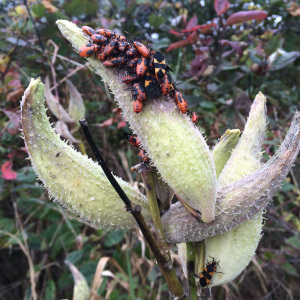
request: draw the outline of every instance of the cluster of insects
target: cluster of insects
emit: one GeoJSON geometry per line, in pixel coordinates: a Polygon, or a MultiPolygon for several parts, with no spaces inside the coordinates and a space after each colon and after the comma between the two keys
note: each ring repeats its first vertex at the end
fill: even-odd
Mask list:
{"type": "MultiPolygon", "coordinates": [[[[127,75],[123,79],[123,83],[132,85],[133,105],[133,112],[140,113],[147,98],[156,98],[162,95],[169,95],[176,103],[181,113],[185,114],[189,113],[187,100],[184,97],[178,90],[174,81],[168,71],[172,71],[167,64],[164,55],[159,51],[153,51],[138,41],[129,42],[125,36],[107,29],[101,29],[95,30],[87,26],[83,26],[81,31],[90,36],[91,43],[82,46],[79,50],[79,55],[83,57],[88,57],[94,54],[96,58],[103,62],[103,65],[107,67],[122,66],[127,71],[127,75]]],[[[192,115],[192,120],[195,124],[199,118],[195,112],[192,115]]]]}

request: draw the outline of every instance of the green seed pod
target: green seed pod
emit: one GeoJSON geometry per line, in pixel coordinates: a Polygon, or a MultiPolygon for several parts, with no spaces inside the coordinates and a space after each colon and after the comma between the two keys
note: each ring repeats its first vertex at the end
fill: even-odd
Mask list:
{"type": "MultiPolygon", "coordinates": [[[[125,205],[111,185],[100,166],[85,155],[81,154],[61,140],[51,127],[46,114],[46,110],[44,106],[44,86],[39,79],[35,80],[32,79],[24,94],[21,104],[22,114],[21,120],[26,148],[33,167],[39,178],[48,189],[51,197],[72,212],[76,214],[85,221],[90,223],[95,226],[115,229],[119,229],[123,228],[128,229],[136,226],[136,223],[131,214],[126,212],[125,205]]],[[[116,179],[131,201],[136,204],[141,206],[144,217],[147,221],[151,220],[150,211],[146,197],[132,187],[121,179],[116,177],[116,179]]]]}
{"type": "MultiPolygon", "coordinates": [[[[137,114],[133,111],[132,104],[132,95],[127,86],[121,82],[125,72],[115,70],[112,68],[105,68],[101,62],[92,57],[87,58],[91,67],[99,74],[108,85],[113,93],[117,102],[122,109],[133,131],[138,137],[164,181],[173,189],[176,194],[192,208],[201,212],[201,217],[204,223],[208,223],[212,222],[216,216],[214,211],[216,198],[216,173],[212,157],[208,147],[202,135],[197,128],[186,115],[181,114],[173,100],[165,101],[161,98],[157,100],[148,99],[141,113],[137,114]]],[[[87,43],[88,39],[75,24],[64,20],[58,20],[56,23],[64,36],[68,39],[77,50],[83,45],[87,43]]]]}

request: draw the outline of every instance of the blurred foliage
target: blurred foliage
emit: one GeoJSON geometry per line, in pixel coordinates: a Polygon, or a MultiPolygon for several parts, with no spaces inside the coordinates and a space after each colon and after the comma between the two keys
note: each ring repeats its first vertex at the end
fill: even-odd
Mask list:
{"type": "MultiPolygon", "coordinates": [[[[31,77],[41,77],[44,82],[48,75],[51,83],[50,93],[73,118],[77,119],[83,113],[82,98],[84,102],[86,118],[89,122],[94,136],[113,172],[137,186],[141,178],[130,172],[128,167],[138,162],[137,153],[124,140],[122,131],[129,131],[107,88],[60,34],[55,25],[57,19],[68,19],[80,26],[102,27],[119,31],[131,38],[137,38],[164,52],[179,88],[188,100],[190,108],[195,109],[200,117],[199,125],[212,145],[229,128],[243,128],[252,101],[259,90],[267,96],[268,104],[269,130],[264,148],[265,159],[274,154],[290,123],[293,112],[299,108],[300,46],[300,5],[294,2],[278,0],[252,2],[244,0],[235,1],[218,16],[214,8],[214,1],[170,1],[130,0],[124,1],[46,0],[8,1],[2,0],[0,6],[1,37],[0,42],[0,155],[1,174],[0,181],[0,264],[2,272],[0,278],[0,299],[15,299],[28,298],[32,292],[31,275],[28,264],[32,263],[38,299],[72,298],[75,274],[81,274],[91,289],[98,285],[98,299],[105,296],[110,299],[155,299],[159,294],[162,299],[168,299],[167,287],[158,269],[155,265],[140,233],[136,230],[129,232],[107,232],[101,229],[94,229],[82,223],[47,198],[47,193],[38,183],[28,160],[19,129],[19,101],[31,77]],[[266,12],[268,16],[262,21],[256,20],[225,26],[229,16],[242,11],[249,13],[257,10],[266,12]],[[95,272],[106,268],[101,279],[94,278],[95,272]],[[115,258],[104,263],[104,257],[115,258]]],[[[300,172],[298,159],[295,167],[268,209],[264,234],[252,263],[237,279],[225,286],[213,289],[214,299],[297,299],[300,292],[299,284],[300,172]]],[[[71,122],[63,128],[77,140],[76,147],[92,156],[77,125],[71,122]]],[[[51,122],[60,121],[50,112],[51,122]]],[[[175,264],[180,275],[180,268],[175,255],[175,264]]],[[[216,1],[223,5],[227,1],[216,1]]],[[[176,252],[175,244],[172,249],[176,252]]]]}

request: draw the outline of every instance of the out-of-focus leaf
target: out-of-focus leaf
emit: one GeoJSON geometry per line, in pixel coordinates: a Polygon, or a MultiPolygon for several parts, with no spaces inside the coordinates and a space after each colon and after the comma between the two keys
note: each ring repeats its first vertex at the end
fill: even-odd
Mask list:
{"type": "Polygon", "coordinates": [[[79,270],[71,263],[67,261],[64,262],[68,265],[68,266],[73,276],[74,282],[73,296],[73,300],[88,300],[89,298],[90,290],[86,280],[79,270]]]}
{"type": "Polygon", "coordinates": [[[64,5],[67,14],[69,15],[76,16],[80,16],[84,15],[89,16],[96,15],[96,12],[97,14],[99,8],[96,0],[74,0],[70,1],[64,1],[65,5],[65,7],[64,5]]]}
{"type": "Polygon", "coordinates": [[[196,14],[194,14],[192,18],[188,23],[186,26],[186,29],[188,29],[192,28],[196,26],[198,22],[196,14]]]}
{"type": "Polygon", "coordinates": [[[82,98],[76,87],[73,85],[71,81],[67,80],[67,84],[69,88],[70,98],[68,110],[69,116],[74,120],[76,128],[77,129],[80,127],[79,120],[85,116],[85,106],[82,98]]]}
{"type": "Polygon", "coordinates": [[[58,8],[57,10],[57,7],[53,6],[51,3],[52,0],[42,0],[42,2],[48,12],[53,13],[57,12],[58,8]]]}
{"type": "Polygon", "coordinates": [[[269,59],[271,66],[270,71],[276,71],[285,67],[292,63],[300,56],[300,52],[299,51],[287,52],[281,49],[279,49],[269,57],[269,59]]]}
{"type": "Polygon", "coordinates": [[[73,143],[80,143],[80,141],[75,138],[70,132],[66,123],[62,121],[57,121],[55,125],[55,131],[66,139],[73,143]]]}
{"type": "Polygon", "coordinates": [[[223,94],[227,92],[233,88],[235,83],[244,76],[244,73],[238,72],[236,72],[229,76],[229,77],[226,81],[217,88],[216,93],[223,94]]]}
{"type": "Polygon", "coordinates": [[[214,6],[215,10],[219,16],[226,12],[229,8],[230,6],[230,2],[229,4],[228,0],[215,0],[214,2],[214,6]]]}
{"type": "Polygon", "coordinates": [[[149,17],[148,21],[150,25],[155,27],[156,28],[158,27],[165,22],[165,18],[162,16],[160,16],[156,14],[151,14],[149,17]]]}
{"type": "Polygon", "coordinates": [[[220,43],[222,46],[229,45],[230,45],[237,54],[241,57],[243,54],[243,50],[239,42],[235,41],[221,40],[220,43]]]}
{"type": "Polygon", "coordinates": [[[50,91],[50,84],[49,77],[46,77],[45,82],[45,98],[48,106],[52,113],[61,121],[68,123],[73,123],[74,121],[68,114],[59,102],[50,91]]]}
{"type": "Polygon", "coordinates": [[[300,249],[300,241],[299,236],[296,236],[292,237],[285,239],[285,243],[297,249],[300,249]]]}
{"type": "Polygon", "coordinates": [[[9,119],[9,124],[7,128],[7,131],[12,135],[14,135],[18,133],[19,132],[20,124],[20,116],[19,114],[12,111],[10,111],[6,109],[0,109],[9,119]]]}
{"type": "Polygon", "coordinates": [[[55,295],[56,291],[56,287],[54,281],[52,280],[48,280],[47,282],[45,296],[45,300],[51,300],[56,298],[55,295]]]}
{"type": "Polygon", "coordinates": [[[229,26],[234,24],[246,22],[252,20],[262,20],[266,18],[268,16],[266,12],[264,11],[256,10],[252,10],[254,11],[241,11],[230,15],[226,22],[225,26],[229,26]]]}
{"type": "Polygon", "coordinates": [[[264,51],[267,56],[269,56],[277,50],[281,45],[281,36],[279,35],[273,35],[269,40],[268,38],[268,42],[264,43],[264,51]]]}
{"type": "Polygon", "coordinates": [[[207,59],[206,56],[202,55],[198,55],[200,56],[196,56],[196,58],[192,61],[191,66],[191,73],[198,78],[200,76],[201,76],[206,69],[208,65],[207,59]]]}
{"type": "Polygon", "coordinates": [[[117,231],[109,231],[107,235],[105,237],[103,241],[103,242],[106,247],[110,247],[115,245],[121,242],[122,239],[124,238],[125,232],[124,230],[121,230],[117,231]]]}
{"type": "Polygon", "coordinates": [[[290,6],[287,10],[292,16],[297,17],[295,16],[300,16],[300,7],[296,2],[292,2],[290,5],[290,6]]]}
{"type": "Polygon", "coordinates": [[[42,4],[40,4],[34,3],[31,7],[32,12],[34,17],[38,18],[42,18],[44,16],[45,10],[45,6],[42,4]]]}
{"type": "Polygon", "coordinates": [[[289,274],[294,276],[298,276],[298,274],[297,269],[288,262],[283,262],[285,263],[281,264],[282,268],[286,270],[285,271],[289,274]]]}
{"type": "Polygon", "coordinates": [[[182,34],[179,32],[172,29],[170,29],[169,32],[170,33],[177,36],[181,36],[182,34]]]}
{"type": "Polygon", "coordinates": [[[168,46],[170,42],[170,40],[166,37],[164,38],[162,38],[156,41],[152,44],[152,48],[155,50],[160,50],[160,49],[168,47],[168,46]]]}
{"type": "Polygon", "coordinates": [[[17,173],[13,171],[12,170],[13,163],[10,159],[10,161],[6,161],[1,167],[1,177],[7,180],[12,180],[16,179],[17,175],[17,173]]]}
{"type": "Polygon", "coordinates": [[[192,43],[187,40],[183,40],[170,44],[166,51],[166,52],[170,52],[169,51],[177,49],[191,44],[192,43]]]}

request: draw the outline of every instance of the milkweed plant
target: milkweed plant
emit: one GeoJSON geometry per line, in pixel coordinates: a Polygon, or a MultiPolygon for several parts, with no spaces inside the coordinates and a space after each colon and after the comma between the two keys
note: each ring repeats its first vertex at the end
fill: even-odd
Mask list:
{"type": "MultiPolygon", "coordinates": [[[[262,149],[267,124],[266,115],[266,97],[259,92],[254,100],[243,133],[236,129],[226,131],[213,149],[209,148],[202,134],[186,114],[181,114],[173,101],[167,101],[163,99],[148,100],[141,113],[137,114],[132,110],[132,94],[121,81],[125,71],[105,67],[91,55],[87,60],[90,65],[109,87],[131,128],[138,138],[151,159],[151,166],[147,172],[151,175],[146,196],[119,177],[113,176],[133,204],[138,206],[146,223],[154,226],[156,233],[155,238],[160,248],[156,251],[170,263],[162,263],[159,257],[154,252],[158,264],[166,280],[171,294],[177,299],[198,299],[203,290],[199,289],[198,278],[194,276],[202,273],[207,262],[213,259],[217,263],[217,271],[212,274],[208,288],[229,282],[237,277],[251,261],[261,237],[264,220],[263,214],[270,200],[277,191],[291,168],[298,154],[300,146],[300,112],[295,112],[290,128],[278,150],[266,163],[262,163],[262,149]],[[166,243],[176,243],[182,263],[184,273],[188,279],[188,289],[185,291],[175,274],[166,243]],[[163,214],[155,212],[151,188],[155,188],[166,208],[163,214]],[[181,201],[174,204],[170,202],[175,194],[181,201]],[[197,212],[201,216],[196,218],[193,212],[197,212]]],[[[120,229],[130,229],[138,225],[132,214],[126,212],[122,201],[99,165],[85,155],[80,153],[57,135],[50,125],[44,104],[44,85],[40,79],[32,79],[22,98],[22,129],[26,147],[33,168],[52,199],[93,226],[115,230],[120,229]]],[[[60,20],[56,22],[60,30],[77,51],[83,45],[89,42],[89,38],[74,24],[68,21],[60,20]]]]}

